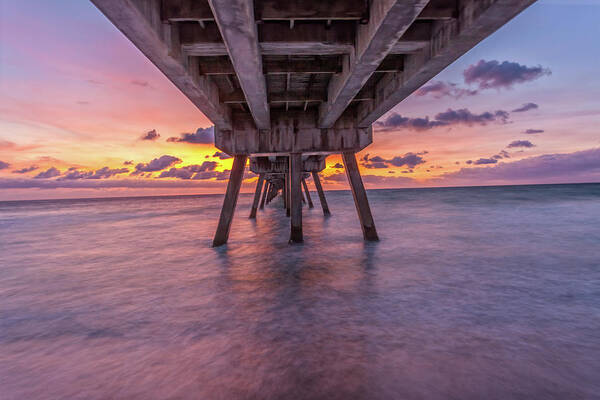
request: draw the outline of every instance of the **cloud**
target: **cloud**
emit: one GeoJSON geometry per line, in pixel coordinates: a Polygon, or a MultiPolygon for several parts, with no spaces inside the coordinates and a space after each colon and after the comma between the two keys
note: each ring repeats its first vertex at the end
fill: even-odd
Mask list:
{"type": "Polygon", "coordinates": [[[360,161],[361,165],[370,169],[376,169],[389,168],[390,166],[399,167],[407,166],[410,170],[418,165],[426,163],[426,162],[421,156],[428,153],[427,152],[417,153],[408,152],[402,156],[396,156],[390,159],[385,159],[379,156],[369,157],[369,154],[365,154],[360,161]]]}
{"type": "Polygon", "coordinates": [[[502,150],[497,154],[492,157],[496,159],[510,158],[510,157],[509,153],[505,150],[502,150]]]}
{"type": "Polygon", "coordinates": [[[549,183],[572,182],[600,182],[600,148],[596,148],[572,153],[552,154],[531,157],[508,163],[503,162],[491,167],[485,167],[463,168],[458,171],[444,174],[441,178],[440,184],[461,184],[465,183],[474,184],[517,183],[549,183]]]}
{"type": "Polygon", "coordinates": [[[331,168],[339,169],[343,169],[344,167],[341,163],[337,162],[339,163],[334,164],[331,168]]]}
{"type": "Polygon", "coordinates": [[[226,170],[222,171],[205,171],[196,173],[192,179],[195,180],[207,180],[213,178],[217,180],[226,180],[229,178],[230,174],[230,170],[226,170]]]}
{"type": "Polygon", "coordinates": [[[33,165],[31,166],[22,168],[22,169],[17,170],[13,170],[12,173],[20,174],[24,174],[38,169],[39,168],[37,165],[33,165]]]}
{"type": "Polygon", "coordinates": [[[132,80],[130,83],[133,85],[144,87],[150,87],[150,86],[149,82],[140,80],[132,80]]]}
{"type": "Polygon", "coordinates": [[[223,152],[219,151],[216,151],[212,156],[212,157],[216,157],[222,160],[231,158],[233,157],[223,152]]]}
{"type": "Polygon", "coordinates": [[[473,164],[477,165],[494,164],[498,162],[498,160],[497,159],[492,157],[493,158],[481,158],[473,162],[473,164]]]}
{"type": "Polygon", "coordinates": [[[127,160],[123,162],[123,165],[133,165],[133,161],[131,160],[127,160]]]}
{"type": "Polygon", "coordinates": [[[142,172],[153,172],[162,170],[171,166],[178,163],[182,162],[182,160],[176,157],[168,155],[164,155],[159,158],[155,158],[148,163],[139,163],[136,165],[134,174],[138,174],[142,172]]]}
{"type": "Polygon", "coordinates": [[[148,141],[154,141],[160,137],[160,134],[154,129],[152,130],[147,132],[139,138],[141,139],[139,140],[148,141]]]}
{"type": "Polygon", "coordinates": [[[508,123],[509,114],[507,111],[499,110],[492,112],[484,112],[480,114],[476,114],[465,108],[456,110],[451,109],[438,113],[432,121],[428,116],[421,118],[412,118],[404,117],[397,113],[393,113],[383,121],[376,122],[376,126],[384,128],[384,130],[399,129],[409,129],[419,131],[429,130],[438,127],[448,127],[461,124],[469,126],[476,125],[485,125],[492,122],[503,123],[508,123]]]}
{"type": "Polygon", "coordinates": [[[498,89],[503,88],[511,88],[514,84],[532,81],[542,76],[551,74],[550,70],[541,66],[530,67],[514,62],[505,61],[501,62],[494,60],[490,61],[480,60],[479,62],[468,67],[463,73],[465,83],[470,84],[477,84],[480,89],[485,89],[494,88],[498,89]]]}
{"type": "Polygon", "coordinates": [[[6,169],[10,167],[10,164],[6,162],[0,160],[0,170],[6,169]]]}
{"type": "Polygon", "coordinates": [[[0,178],[0,189],[28,189],[32,188],[41,189],[51,189],[64,188],[77,189],[81,188],[86,189],[96,189],[129,188],[138,189],[145,188],[183,188],[198,187],[213,188],[222,187],[222,184],[214,181],[204,180],[191,181],[187,180],[136,179],[77,179],[73,180],[61,179],[43,179],[21,178],[18,179],[0,178]]]}
{"type": "Polygon", "coordinates": [[[539,108],[539,106],[535,103],[533,103],[529,102],[531,103],[526,103],[524,104],[520,107],[513,110],[511,111],[514,112],[525,112],[530,110],[539,108]]]}
{"type": "Polygon", "coordinates": [[[172,168],[167,171],[163,171],[158,178],[167,178],[190,179],[195,178],[194,175],[200,172],[214,171],[218,164],[217,162],[211,161],[205,161],[200,165],[191,165],[178,168],[172,168]]]}
{"type": "Polygon", "coordinates": [[[509,148],[521,148],[519,147],[527,148],[531,148],[536,146],[531,142],[528,140],[517,140],[512,142],[506,147],[509,148]]]}
{"type": "Polygon", "coordinates": [[[500,110],[493,112],[486,112],[479,114],[474,114],[469,110],[465,108],[457,110],[449,109],[447,111],[437,114],[435,119],[445,124],[464,124],[470,126],[475,124],[482,125],[492,122],[506,123],[509,115],[507,111],[500,110]]]}
{"type": "Polygon", "coordinates": [[[104,167],[95,171],[82,171],[72,168],[71,168],[62,176],[57,179],[62,180],[92,179],[105,179],[121,174],[129,172],[129,168],[122,168],[112,169],[108,167],[104,167]]]}
{"type": "Polygon", "coordinates": [[[39,173],[33,178],[38,179],[47,179],[55,177],[60,175],[60,171],[54,167],[52,167],[47,170],[39,173]]]}
{"type": "Polygon", "coordinates": [[[198,128],[195,133],[183,133],[178,137],[171,137],[167,139],[167,142],[182,142],[196,144],[210,144],[214,143],[214,127],[212,126],[208,128],[198,128]]]}
{"type": "Polygon", "coordinates": [[[523,132],[523,133],[528,134],[535,134],[542,133],[545,131],[541,129],[528,129],[523,132]]]}
{"type": "Polygon", "coordinates": [[[419,96],[423,96],[430,95],[435,98],[439,99],[445,97],[451,97],[457,99],[466,96],[475,96],[478,92],[477,90],[473,90],[461,88],[457,87],[457,85],[453,83],[440,81],[434,81],[422,87],[415,92],[415,95],[419,96]]]}
{"type": "Polygon", "coordinates": [[[441,126],[445,126],[447,124],[437,121],[429,120],[429,117],[421,118],[412,118],[404,117],[397,113],[393,113],[383,121],[376,122],[376,126],[382,127],[386,129],[392,129],[399,128],[410,129],[420,131],[426,130],[441,126]]]}

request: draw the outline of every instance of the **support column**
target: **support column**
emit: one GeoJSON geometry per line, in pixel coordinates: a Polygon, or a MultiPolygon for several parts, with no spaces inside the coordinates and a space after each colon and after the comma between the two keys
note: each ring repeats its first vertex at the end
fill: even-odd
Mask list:
{"type": "Polygon", "coordinates": [[[331,215],[328,206],[323,189],[321,185],[319,177],[317,172],[312,172],[313,179],[315,184],[323,211],[324,215],[327,216],[331,215]]]}
{"type": "Polygon", "coordinates": [[[305,178],[302,179],[302,184],[304,189],[306,198],[308,203],[309,208],[313,208],[314,207],[307,184],[305,178]]]}
{"type": "Polygon", "coordinates": [[[379,241],[371,212],[366,193],[359,171],[354,152],[344,152],[342,155],[345,168],[349,183],[351,187],[354,200],[363,233],[364,239],[368,241],[379,241]]]}
{"type": "Polygon", "coordinates": [[[259,209],[264,209],[266,199],[270,186],[270,182],[266,182],[264,186],[262,195],[260,203],[259,209]]]}
{"type": "Polygon", "coordinates": [[[245,167],[247,159],[247,155],[235,155],[232,167],[221,212],[217,229],[213,242],[213,247],[217,247],[227,243],[232,220],[234,215],[236,205],[243,177],[245,167]]]}
{"type": "MultiPolygon", "coordinates": [[[[286,216],[289,217],[291,216],[291,189],[290,174],[289,169],[286,175],[286,216]]],[[[291,163],[288,159],[288,164],[292,164],[291,163]]]]}
{"type": "Polygon", "coordinates": [[[291,222],[290,243],[298,243],[303,242],[302,223],[302,189],[301,185],[303,169],[302,166],[302,157],[301,153],[291,153],[289,159],[289,188],[290,198],[291,222]]]}
{"type": "Polygon", "coordinates": [[[288,199],[287,192],[287,174],[284,173],[283,182],[282,192],[283,208],[287,210],[287,203],[288,199]]]}
{"type": "Polygon", "coordinates": [[[264,180],[264,173],[261,173],[257,182],[251,212],[249,216],[250,219],[254,219],[256,218],[256,214],[259,203],[261,193],[263,188],[264,180]]]}

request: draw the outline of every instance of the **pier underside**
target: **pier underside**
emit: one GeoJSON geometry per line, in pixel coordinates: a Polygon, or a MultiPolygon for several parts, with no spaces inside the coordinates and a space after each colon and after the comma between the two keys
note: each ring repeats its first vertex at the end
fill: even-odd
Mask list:
{"type": "Polygon", "coordinates": [[[235,157],[214,242],[215,246],[226,244],[246,163],[250,159],[251,170],[260,176],[250,217],[256,217],[256,210],[282,192],[291,222],[290,242],[302,242],[302,186],[306,187],[306,179],[312,175],[325,215],[330,212],[317,174],[324,169],[324,158],[330,154],[342,154],[365,240],[377,240],[377,234],[354,154],[373,142],[371,124],[458,58],[532,4],[535,0],[214,0],[90,0],[215,124],[215,147],[235,157]]]}

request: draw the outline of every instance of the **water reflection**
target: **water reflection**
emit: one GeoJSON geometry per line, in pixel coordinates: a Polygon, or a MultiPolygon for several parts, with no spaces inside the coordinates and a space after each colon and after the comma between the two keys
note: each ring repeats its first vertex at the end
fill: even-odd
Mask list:
{"type": "Polygon", "coordinates": [[[94,201],[0,204],[0,349],[0,383],[3,399],[123,398],[296,399],[432,399],[593,398],[599,393],[600,255],[595,249],[600,241],[600,185],[570,187],[444,190],[420,191],[378,191],[369,193],[381,242],[364,243],[350,192],[329,193],[333,216],[325,220],[318,205],[304,211],[305,245],[288,246],[289,221],[276,201],[259,213],[256,222],[247,219],[251,196],[242,197],[227,247],[210,248],[221,201],[217,196],[94,201]]]}

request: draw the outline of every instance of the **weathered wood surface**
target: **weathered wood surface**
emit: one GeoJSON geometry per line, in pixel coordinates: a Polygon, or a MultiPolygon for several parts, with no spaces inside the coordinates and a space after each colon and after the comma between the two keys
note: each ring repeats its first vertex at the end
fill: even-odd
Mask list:
{"type": "Polygon", "coordinates": [[[379,240],[363,183],[359,172],[358,165],[356,161],[355,154],[350,152],[344,152],[342,156],[346,172],[353,196],[357,212],[363,233],[364,239],[368,241],[375,241],[379,240]]]}
{"type": "Polygon", "coordinates": [[[317,190],[320,201],[324,215],[327,216],[331,215],[326,199],[325,194],[322,187],[318,173],[314,172],[312,172],[313,181],[314,181],[316,189],[317,190]]]}
{"type": "Polygon", "coordinates": [[[253,200],[253,202],[251,210],[249,217],[250,219],[254,219],[256,218],[256,214],[259,204],[260,196],[263,188],[264,178],[264,174],[260,174],[257,183],[253,200]]]}
{"type": "Polygon", "coordinates": [[[252,118],[249,114],[234,114],[234,120],[233,129],[223,129],[217,125],[215,131],[215,147],[229,154],[275,155],[295,152],[302,153],[315,153],[328,154],[339,153],[343,151],[359,151],[372,143],[372,128],[355,128],[353,119],[348,117],[339,119],[331,129],[320,129],[317,125],[317,112],[315,110],[310,112],[295,111],[272,113],[271,127],[270,131],[262,131],[255,128],[252,118]]]}
{"type": "Polygon", "coordinates": [[[290,212],[291,216],[290,221],[290,243],[299,243],[303,242],[302,219],[302,187],[301,185],[303,172],[302,169],[302,155],[298,153],[291,153],[289,159],[290,165],[289,169],[290,185],[290,212]]]}
{"type": "Polygon", "coordinates": [[[227,243],[231,225],[235,211],[247,159],[247,155],[236,155],[234,160],[230,175],[222,208],[216,233],[213,242],[213,247],[217,247],[227,243]]]}
{"type": "Polygon", "coordinates": [[[310,194],[305,178],[302,179],[302,183],[305,193],[306,199],[308,203],[309,208],[313,209],[312,208],[314,207],[310,194]]]}

